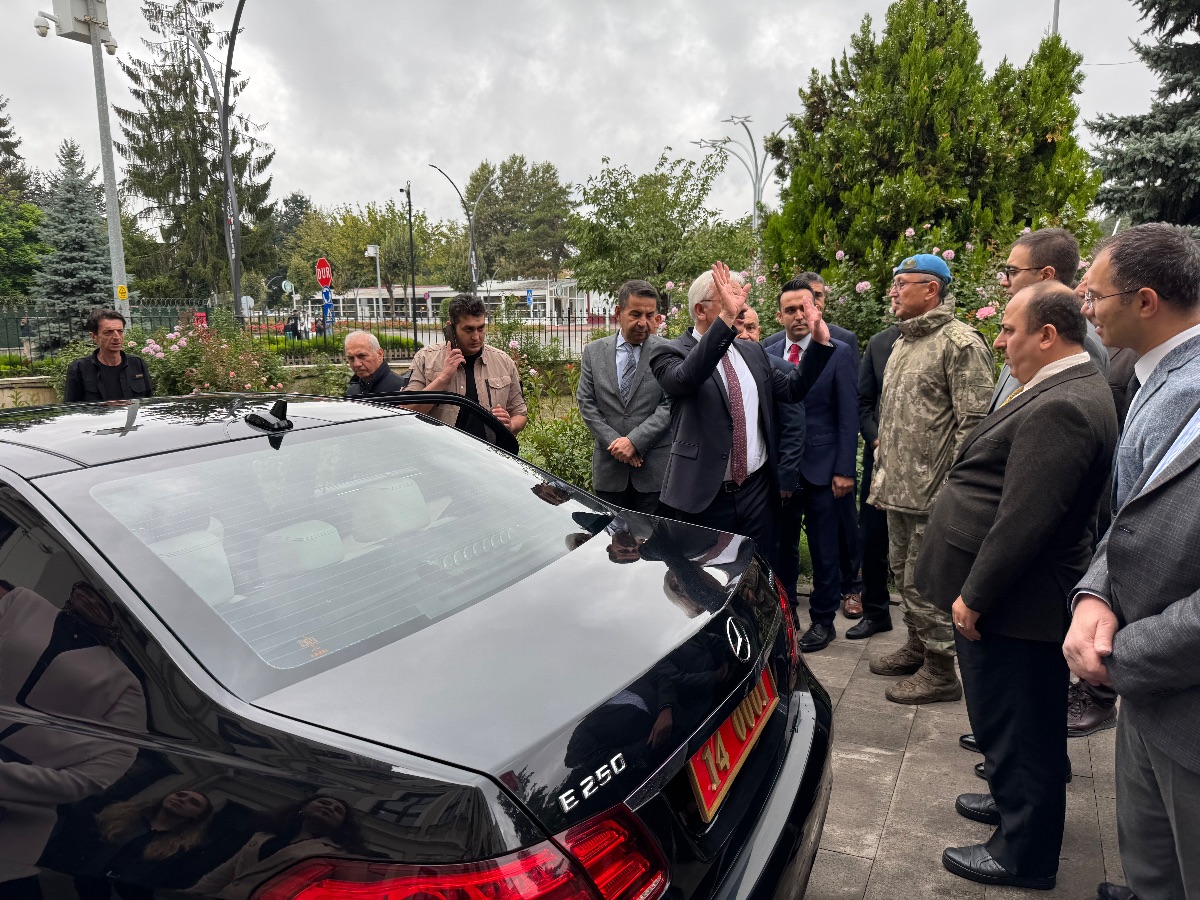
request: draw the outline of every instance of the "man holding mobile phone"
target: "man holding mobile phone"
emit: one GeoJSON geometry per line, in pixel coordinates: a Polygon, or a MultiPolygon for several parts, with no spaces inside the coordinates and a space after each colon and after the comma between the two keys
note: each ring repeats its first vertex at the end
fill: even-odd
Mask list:
{"type": "MultiPolygon", "coordinates": [[[[459,294],[450,301],[446,343],[421,349],[414,358],[407,390],[446,391],[462,395],[487,409],[514,434],[519,433],[527,422],[527,408],[522,392],[519,374],[509,354],[486,344],[487,317],[485,303],[471,294],[459,294]]],[[[432,415],[451,425],[456,425],[459,411],[456,407],[433,405],[411,407],[432,415]]]]}

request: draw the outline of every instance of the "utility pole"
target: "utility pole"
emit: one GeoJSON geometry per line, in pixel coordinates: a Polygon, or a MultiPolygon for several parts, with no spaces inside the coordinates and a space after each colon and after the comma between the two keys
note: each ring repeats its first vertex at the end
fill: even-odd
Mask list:
{"type": "Polygon", "coordinates": [[[410,317],[412,328],[414,347],[414,353],[418,340],[416,318],[417,301],[415,295],[416,282],[415,277],[415,248],[413,222],[413,213],[410,181],[406,181],[406,185],[404,189],[407,199],[407,207],[409,231],[410,258],[409,262],[411,290],[410,299],[410,317]]]}
{"type": "Polygon", "coordinates": [[[1059,35],[1059,22],[1060,0],[1054,0],[1053,5],[1051,35],[1059,35]]]}
{"type": "Polygon", "coordinates": [[[54,6],[58,16],[39,11],[34,23],[35,31],[44,38],[48,33],[50,21],[54,23],[59,36],[90,43],[91,47],[99,125],[100,149],[105,191],[108,239],[115,308],[130,322],[130,312],[126,271],[108,102],[101,49],[106,50],[111,55],[115,55],[117,47],[108,26],[106,0],[86,0],[86,16],[76,18],[72,3],[56,0],[54,6]]]}

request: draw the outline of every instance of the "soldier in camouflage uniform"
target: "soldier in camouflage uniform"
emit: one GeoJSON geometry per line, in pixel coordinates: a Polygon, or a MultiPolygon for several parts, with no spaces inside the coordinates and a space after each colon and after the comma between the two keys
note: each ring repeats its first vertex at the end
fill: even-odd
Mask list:
{"type": "Polygon", "coordinates": [[[913,575],[925,528],[936,496],[966,435],[986,416],[994,384],[994,357],[981,333],[955,318],[953,297],[946,292],[952,274],[940,256],[922,254],[905,259],[896,269],[890,294],[901,334],[884,371],[874,475],[869,503],[887,512],[890,569],[901,594],[909,641],[899,650],[872,661],[869,668],[876,674],[910,676],[885,690],[889,701],[911,704],[958,700],[963,693],[954,668],[954,632],[950,616],[922,598],[915,587],[913,575]]]}

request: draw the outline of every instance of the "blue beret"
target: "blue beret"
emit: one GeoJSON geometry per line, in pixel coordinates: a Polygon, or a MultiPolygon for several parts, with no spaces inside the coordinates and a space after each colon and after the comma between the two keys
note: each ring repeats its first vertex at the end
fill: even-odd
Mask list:
{"type": "Polygon", "coordinates": [[[948,284],[953,280],[949,267],[941,257],[933,254],[917,254],[903,260],[895,270],[895,274],[916,273],[933,275],[941,279],[948,284]]]}

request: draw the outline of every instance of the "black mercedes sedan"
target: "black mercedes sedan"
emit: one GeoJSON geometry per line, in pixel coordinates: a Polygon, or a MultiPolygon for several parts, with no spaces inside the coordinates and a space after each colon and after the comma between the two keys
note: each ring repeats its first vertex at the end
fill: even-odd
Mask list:
{"type": "Polygon", "coordinates": [[[776,578],[744,538],[613,509],[480,439],[404,409],[313,398],[220,395],[0,412],[0,900],[108,900],[174,896],[275,900],[684,900],[798,897],[807,883],[830,791],[831,705],[797,653],[794,629],[776,578]]]}

